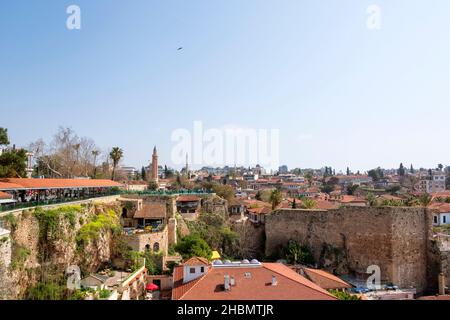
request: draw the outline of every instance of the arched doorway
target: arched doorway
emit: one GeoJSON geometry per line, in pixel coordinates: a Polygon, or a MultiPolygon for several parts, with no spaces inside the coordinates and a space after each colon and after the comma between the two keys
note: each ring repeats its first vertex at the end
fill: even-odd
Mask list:
{"type": "Polygon", "coordinates": [[[122,211],[122,218],[127,218],[127,214],[128,212],[127,208],[123,208],[122,211]]]}

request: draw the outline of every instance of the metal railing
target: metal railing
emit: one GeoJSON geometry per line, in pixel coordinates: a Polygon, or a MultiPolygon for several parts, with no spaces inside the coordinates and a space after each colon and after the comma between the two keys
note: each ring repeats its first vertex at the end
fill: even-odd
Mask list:
{"type": "Polygon", "coordinates": [[[111,191],[113,192],[108,192],[91,195],[77,196],[79,197],[63,198],[51,199],[39,201],[21,202],[16,202],[12,204],[0,205],[0,212],[4,212],[35,207],[40,206],[44,206],[61,204],[80,201],[93,199],[110,196],[120,195],[120,191],[111,191]]]}
{"type": "Polygon", "coordinates": [[[144,191],[120,190],[120,194],[128,195],[130,194],[137,195],[154,195],[158,196],[158,195],[162,196],[169,195],[206,195],[215,193],[211,190],[193,189],[195,190],[182,190],[172,191],[162,190],[152,191],[148,190],[144,191]]]}

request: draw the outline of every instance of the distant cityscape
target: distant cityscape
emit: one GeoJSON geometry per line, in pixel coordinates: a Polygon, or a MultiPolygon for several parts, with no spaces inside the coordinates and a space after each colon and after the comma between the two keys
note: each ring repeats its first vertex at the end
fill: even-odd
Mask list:
{"type": "Polygon", "coordinates": [[[374,168],[366,172],[352,171],[349,166],[344,173],[327,166],[317,169],[291,169],[284,165],[272,173],[258,165],[251,167],[235,166],[191,168],[187,153],[185,166],[178,171],[161,164],[157,146],[149,150],[152,160],[150,165],[137,168],[122,165],[123,149],[116,146],[103,155],[91,140],[79,137],[70,129],[61,128],[49,147],[42,139],[23,149],[10,144],[7,128],[0,128],[0,257],[0,294],[3,299],[210,300],[263,300],[272,299],[305,300],[380,300],[447,299],[450,270],[446,261],[450,261],[450,167],[439,163],[433,168],[417,168],[400,163],[397,169],[374,168]],[[34,275],[24,284],[20,279],[34,275]]]}

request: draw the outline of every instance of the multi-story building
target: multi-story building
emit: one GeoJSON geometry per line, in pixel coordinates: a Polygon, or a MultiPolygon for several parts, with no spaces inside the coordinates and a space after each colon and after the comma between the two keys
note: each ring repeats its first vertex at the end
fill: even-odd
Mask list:
{"type": "Polygon", "coordinates": [[[446,187],[446,178],[445,173],[438,171],[436,171],[421,177],[419,182],[416,187],[417,190],[421,192],[432,193],[445,191],[446,187]]]}

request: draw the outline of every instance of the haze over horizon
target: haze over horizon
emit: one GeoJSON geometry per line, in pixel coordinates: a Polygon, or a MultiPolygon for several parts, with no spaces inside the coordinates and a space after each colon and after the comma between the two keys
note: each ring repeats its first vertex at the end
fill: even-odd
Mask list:
{"type": "Polygon", "coordinates": [[[43,1],[37,2],[18,1],[0,3],[0,35],[2,42],[0,53],[0,111],[2,115],[0,126],[8,128],[11,143],[24,147],[41,137],[48,143],[60,125],[71,127],[79,136],[92,138],[103,151],[116,145],[124,149],[124,164],[139,167],[148,164],[154,144],[158,147],[160,163],[175,167],[171,161],[171,151],[175,143],[171,141],[172,132],[180,127],[192,131],[194,121],[202,121],[205,129],[224,128],[278,129],[280,133],[280,163],[289,167],[314,168],[329,166],[345,172],[346,167],[363,172],[376,167],[397,168],[401,162],[406,166],[433,168],[450,158],[450,150],[444,146],[450,130],[445,120],[450,118],[450,99],[448,85],[450,78],[450,44],[446,39],[450,1],[436,0],[431,7],[423,0],[374,1],[358,0],[330,1],[236,1],[153,1],[137,0],[130,3],[113,3],[105,0],[43,1]],[[76,3],[81,9],[81,30],[68,30],[66,7],[76,3]],[[368,6],[376,3],[381,9],[381,30],[369,30],[366,25],[368,6]]]}

